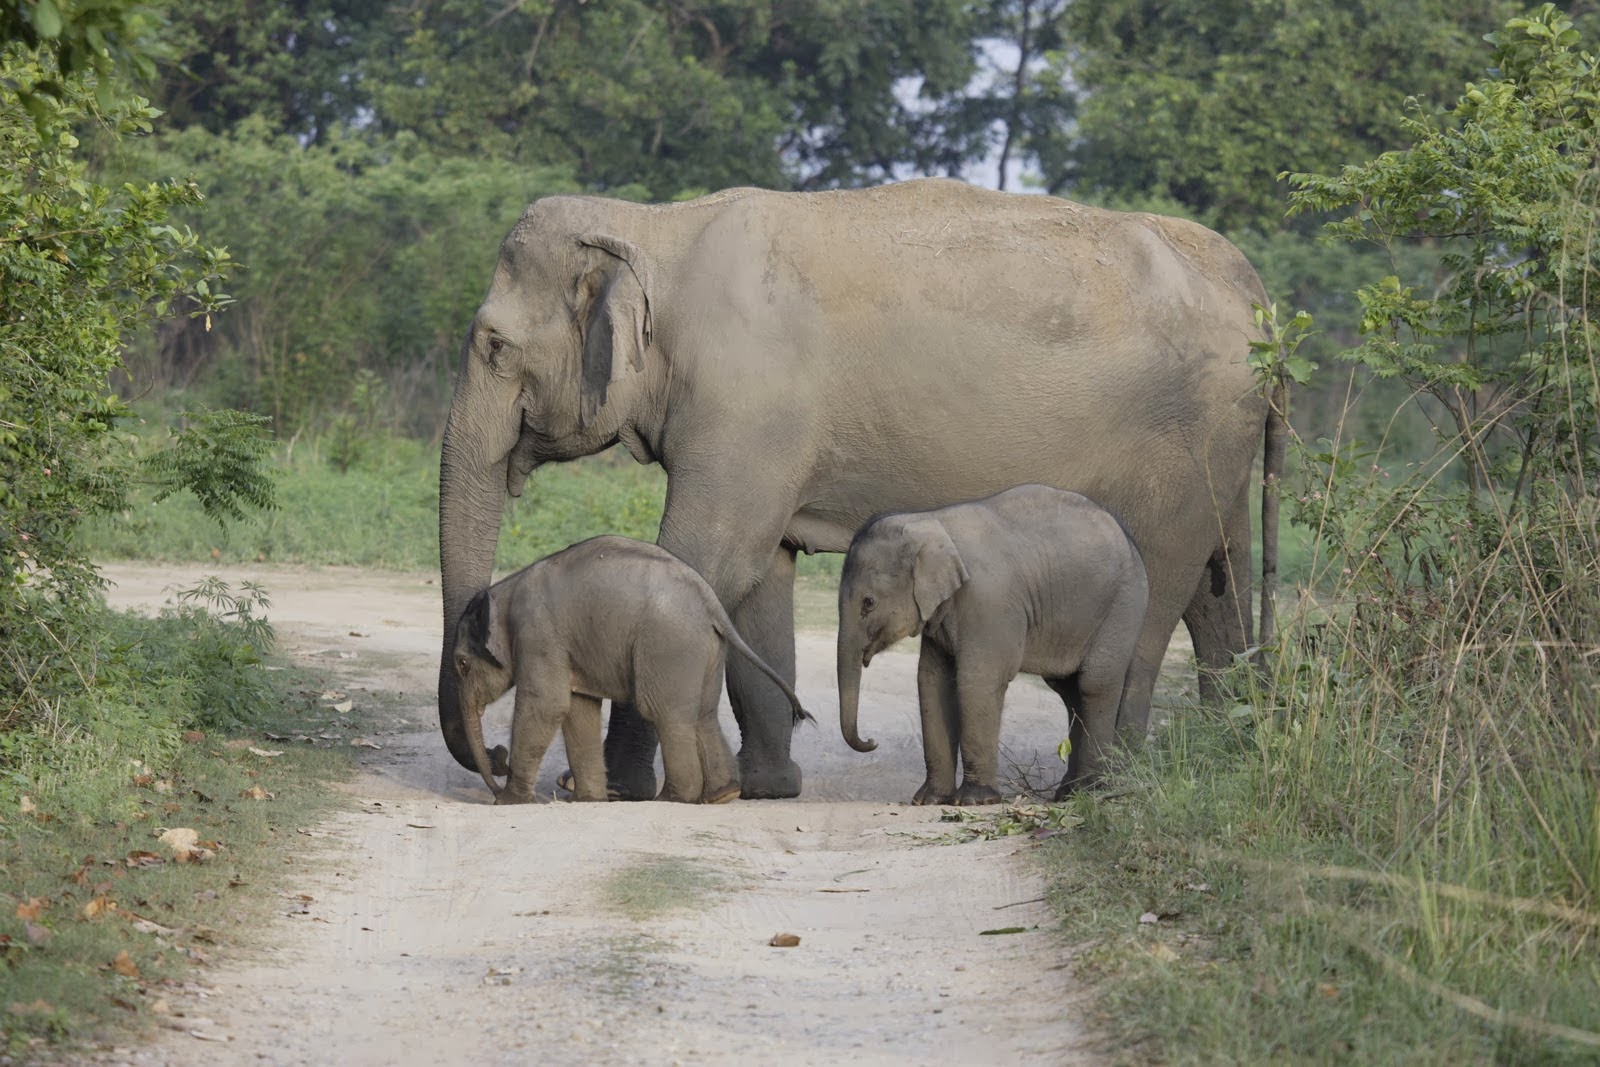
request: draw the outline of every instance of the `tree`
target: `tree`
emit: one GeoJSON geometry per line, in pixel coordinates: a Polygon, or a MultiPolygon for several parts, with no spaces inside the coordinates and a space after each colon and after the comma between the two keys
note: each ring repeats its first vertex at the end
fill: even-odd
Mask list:
{"type": "Polygon", "coordinates": [[[1056,134],[1075,143],[1041,148],[1039,157],[1052,161],[1043,178],[1048,189],[1123,196],[1159,193],[1205,215],[1224,229],[1280,229],[1288,198],[1275,179],[1283,170],[1312,171],[1371,157],[1403,143],[1397,115],[1408,94],[1434,103],[1450,99],[1482,63],[1478,40],[1518,6],[1499,0],[1447,4],[1440,0],[1398,5],[1374,0],[1222,0],[1110,0],[1104,3],[1071,5],[1066,16],[1073,77],[1082,96],[1077,128],[1056,134]]]}
{"type": "MultiPolygon", "coordinates": [[[[227,252],[204,246],[191,231],[171,224],[170,212],[200,200],[199,188],[182,180],[130,182],[114,189],[87,180],[73,130],[92,125],[122,136],[148,131],[154,112],[142,98],[104,89],[96,74],[65,75],[50,48],[0,45],[0,165],[0,522],[0,727],[38,710],[58,677],[46,664],[69,651],[67,642],[40,623],[40,612],[60,617],[89,610],[96,587],[94,569],[75,542],[74,532],[87,515],[118,509],[131,472],[127,448],[114,429],[126,410],[109,385],[128,335],[153,319],[172,314],[180,303],[207,319],[228,301],[217,286],[228,265],[227,252]],[[49,93],[35,91],[25,107],[22,93],[50,84],[49,93]]],[[[271,502],[271,487],[258,468],[261,452],[256,420],[224,418],[207,433],[192,434],[151,473],[164,489],[197,488],[209,512],[220,515],[271,502]],[[210,463],[194,464],[196,449],[212,456],[210,463]]]]}

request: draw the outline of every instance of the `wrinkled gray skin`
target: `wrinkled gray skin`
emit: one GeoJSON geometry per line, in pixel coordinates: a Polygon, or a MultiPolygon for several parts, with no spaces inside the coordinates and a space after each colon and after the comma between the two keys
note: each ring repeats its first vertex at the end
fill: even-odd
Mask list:
{"type": "Polygon", "coordinates": [[[996,785],[1002,702],[1006,688],[1020,670],[1039,675],[1063,698],[1071,715],[1069,768],[1057,797],[1096,781],[1122,721],[1143,721],[1148,714],[1148,693],[1129,692],[1127,700],[1143,700],[1146,706],[1132,709],[1123,698],[1146,615],[1149,585],[1141,555],[1118,520],[1091,500],[1075,493],[1029,484],[983,499],[931,511],[882,515],[859,530],[846,558],[841,576],[837,654],[841,728],[846,741],[859,752],[876,748],[856,732],[861,674],[874,655],[906,637],[921,633],[918,685],[927,776],[912,803],[975,805],[1001,802],[996,785]],[[956,788],[957,755],[963,768],[963,782],[956,788]]]}
{"type": "MultiPolygon", "coordinates": [[[[440,681],[440,727],[455,759],[474,769],[450,658],[456,619],[489,578],[503,502],[538,465],[592,454],[619,442],[640,462],[662,464],[670,482],[658,541],[705,577],[744,638],[787,679],[794,679],[793,588],[795,551],[845,552],[857,528],[876,512],[928,509],[1034,482],[1085,492],[1123,517],[1143,552],[1152,587],[1121,733],[1138,738],[1161,658],[1180,616],[1188,625],[1202,666],[1223,667],[1245,647],[1250,617],[1248,480],[1266,416],[1244,360],[1256,329],[1250,304],[1267,300],[1249,263],[1222,237],[1184,220],[1092,209],[1055,198],[997,193],[946,180],[921,180],[865,190],[798,194],[739,189],[669,206],[561,196],[534,203],[503,244],[490,288],[467,337],[442,448],[440,538],[446,636],[440,681]]],[[[749,664],[730,661],[727,685],[742,734],[740,780],[744,797],[797,796],[801,772],[790,756],[791,713],[779,689],[749,664]]],[[[625,797],[653,796],[654,736],[623,706],[614,708],[604,751],[610,779],[625,797]]]]}
{"type": "Polygon", "coordinates": [[[601,737],[601,698],[631,702],[659,733],[667,780],[660,799],[718,804],[740,796],[735,761],[716,719],[728,647],[732,648],[784,689],[794,721],[809,717],[792,690],[739,636],[707,583],[694,571],[661,548],[623,537],[603,536],[575,544],[495,584],[472,601],[459,623],[452,665],[460,681],[468,737],[477,767],[499,804],[531,803],[540,762],[559,727],[573,770],[576,801],[608,800],[601,737]],[[514,685],[516,690],[506,786],[498,787],[482,735],[482,710],[514,685]]]}

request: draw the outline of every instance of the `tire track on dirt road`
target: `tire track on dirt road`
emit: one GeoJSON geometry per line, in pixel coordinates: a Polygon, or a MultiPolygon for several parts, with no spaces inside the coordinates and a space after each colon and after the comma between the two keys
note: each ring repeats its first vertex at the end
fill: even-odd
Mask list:
{"type": "MultiPolygon", "coordinates": [[[[799,694],[822,721],[796,732],[795,757],[805,771],[804,798],[700,807],[665,804],[548,804],[496,810],[480,780],[453,764],[438,736],[433,698],[440,630],[437,590],[422,577],[343,569],[112,566],[113,606],[155,609],[169,586],[191,584],[202,573],[261,580],[274,600],[269,614],[287,657],[335,674],[359,702],[392,692],[379,714],[381,750],[362,752],[350,810],[317,827],[293,857],[307,871],[308,912],[279,919],[261,947],[235,954],[200,975],[210,991],[174,1005],[184,1027],[110,1062],[197,1065],[582,1064],[1071,1064],[1094,1062],[1079,1021],[1083,996],[1069,976],[1039,875],[1017,839],[950,845],[938,811],[904,805],[922,779],[913,652],[885,652],[864,676],[861,720],[881,746],[868,756],[851,752],[837,734],[832,633],[803,632],[798,640],[799,694]],[[1039,927],[1014,936],[982,936],[985,928],[1039,927]],[[801,937],[794,949],[767,945],[781,931],[801,937]]],[[[1053,774],[1066,719],[1058,699],[1041,686],[1019,679],[1007,697],[1005,737],[1014,762],[1053,774]]],[[[540,793],[548,796],[565,761],[558,741],[541,771],[540,793]]],[[[485,716],[489,738],[508,731],[510,702],[504,699],[485,716]]],[[[724,730],[738,738],[724,699],[724,730]]]]}

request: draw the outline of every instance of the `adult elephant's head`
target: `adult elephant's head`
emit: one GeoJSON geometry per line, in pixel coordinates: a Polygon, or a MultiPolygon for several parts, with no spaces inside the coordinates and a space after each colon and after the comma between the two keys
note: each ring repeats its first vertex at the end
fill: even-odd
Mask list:
{"type": "MultiPolygon", "coordinates": [[[[444,628],[439,685],[440,727],[450,751],[464,768],[478,768],[463,725],[458,679],[450,661],[457,623],[472,597],[489,585],[505,496],[518,496],[529,473],[542,463],[594,454],[631,432],[632,415],[647,390],[652,354],[652,274],[649,258],[636,244],[605,229],[608,213],[617,214],[621,206],[583,198],[551,198],[531,207],[503,244],[488,295],[477,312],[465,342],[443,441],[440,472],[440,541],[444,628]]],[[[496,751],[497,770],[503,773],[503,753],[496,751]]]]}

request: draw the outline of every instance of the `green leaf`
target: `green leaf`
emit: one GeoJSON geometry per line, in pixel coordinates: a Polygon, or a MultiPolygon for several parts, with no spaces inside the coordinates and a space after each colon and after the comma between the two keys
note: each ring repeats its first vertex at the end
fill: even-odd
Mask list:
{"type": "Polygon", "coordinates": [[[41,38],[54,39],[60,36],[63,28],[63,20],[54,0],[36,0],[33,16],[33,26],[41,38]]]}

